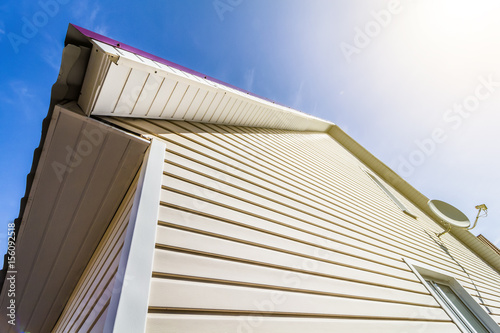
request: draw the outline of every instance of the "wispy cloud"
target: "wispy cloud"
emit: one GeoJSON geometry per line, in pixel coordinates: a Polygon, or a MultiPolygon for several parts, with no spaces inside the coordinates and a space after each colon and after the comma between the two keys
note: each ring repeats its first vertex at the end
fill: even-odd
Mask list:
{"type": "Polygon", "coordinates": [[[75,17],[80,21],[82,26],[95,32],[104,35],[106,35],[109,30],[108,26],[104,24],[105,20],[102,13],[101,6],[91,1],[81,1],[76,4],[75,13],[75,17]],[[90,15],[87,14],[90,12],[90,15]]]}
{"type": "Polygon", "coordinates": [[[102,35],[107,35],[109,30],[109,27],[104,25],[98,25],[93,28],[94,32],[95,32],[102,35]]]}
{"type": "Polygon", "coordinates": [[[19,80],[14,80],[16,81],[11,81],[9,84],[11,89],[15,96],[17,96],[20,100],[34,98],[35,94],[30,91],[30,89],[27,84],[23,81],[19,80]]]}
{"type": "Polygon", "coordinates": [[[22,80],[13,80],[6,83],[5,88],[0,94],[0,102],[3,103],[14,106],[17,112],[24,115],[25,119],[29,119],[33,118],[35,111],[38,112],[40,107],[44,104],[40,102],[39,96],[33,90],[33,86],[22,80]]]}
{"type": "Polygon", "coordinates": [[[3,104],[8,104],[13,105],[15,104],[14,101],[10,95],[2,91],[0,91],[0,102],[3,104]]]}
{"type": "Polygon", "coordinates": [[[53,69],[57,72],[59,71],[60,67],[59,65],[61,60],[61,55],[63,50],[63,46],[61,44],[59,40],[48,34],[44,34],[45,43],[40,55],[43,60],[53,69]]]}
{"type": "Polygon", "coordinates": [[[5,26],[4,22],[0,20],[0,41],[2,40],[3,36],[4,35],[6,34],[5,27],[5,26]]]}
{"type": "Polygon", "coordinates": [[[97,17],[98,17],[98,13],[100,12],[100,6],[96,5],[89,16],[89,23],[93,26],[97,17]]]}
{"type": "Polygon", "coordinates": [[[246,71],[245,75],[244,73],[245,85],[245,89],[249,91],[253,91],[253,87],[255,75],[255,68],[253,68],[251,69],[246,71]]]}
{"type": "MultiPolygon", "coordinates": [[[[304,87],[304,81],[301,81],[298,89],[296,93],[295,92],[295,97],[294,101],[292,105],[293,108],[300,109],[304,99],[303,93],[304,87]]],[[[311,112],[310,110],[309,112],[311,112]]]]}

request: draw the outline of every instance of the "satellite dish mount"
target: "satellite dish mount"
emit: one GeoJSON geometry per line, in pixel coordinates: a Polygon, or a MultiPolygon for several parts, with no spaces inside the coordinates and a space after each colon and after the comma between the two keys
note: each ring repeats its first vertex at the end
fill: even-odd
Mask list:
{"type": "Polygon", "coordinates": [[[437,200],[429,200],[428,205],[431,210],[446,226],[446,230],[440,233],[437,233],[438,238],[439,238],[450,231],[452,227],[457,227],[463,229],[470,230],[474,228],[477,224],[479,218],[482,217],[487,216],[487,208],[485,204],[482,204],[475,207],[478,211],[474,224],[471,228],[470,225],[471,225],[470,221],[465,214],[453,206],[445,202],[437,200]]]}

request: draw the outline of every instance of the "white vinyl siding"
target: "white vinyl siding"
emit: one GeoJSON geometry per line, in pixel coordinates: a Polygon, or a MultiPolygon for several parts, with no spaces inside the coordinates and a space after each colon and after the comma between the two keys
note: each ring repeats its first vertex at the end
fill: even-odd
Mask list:
{"type": "Polygon", "coordinates": [[[73,292],[52,332],[56,333],[99,332],[103,331],[108,306],[112,295],[114,291],[114,285],[124,239],[129,219],[135,193],[137,181],[134,181],[111,222],[73,292]]]}
{"type": "Polygon", "coordinates": [[[321,332],[381,331],[385,332],[420,331],[459,332],[457,327],[402,259],[411,258],[446,271],[455,276],[480,305],[487,307],[495,321],[500,319],[500,275],[450,234],[443,237],[447,245],[444,249],[435,235],[442,228],[395,190],[394,194],[418,219],[413,218],[402,212],[361,169],[362,163],[326,133],[235,127],[195,123],[107,118],[118,125],[138,133],[156,136],[166,141],[167,146],[147,326],[147,332],[245,332],[250,329],[254,332],[321,332]]]}

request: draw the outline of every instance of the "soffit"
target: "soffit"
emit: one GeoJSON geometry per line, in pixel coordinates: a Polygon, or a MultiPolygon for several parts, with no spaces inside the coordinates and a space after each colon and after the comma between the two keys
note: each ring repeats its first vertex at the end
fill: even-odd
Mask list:
{"type": "MultiPolygon", "coordinates": [[[[14,268],[16,279],[16,316],[20,326],[14,327],[3,322],[8,327],[0,327],[1,332],[36,331],[50,331],[57,320],[89,260],[138,170],[149,142],[56,105],[53,113],[45,140],[16,241],[16,260],[14,268]]],[[[10,284],[6,282],[3,287],[0,302],[2,307],[6,308],[10,300],[6,292],[10,284]]]]}

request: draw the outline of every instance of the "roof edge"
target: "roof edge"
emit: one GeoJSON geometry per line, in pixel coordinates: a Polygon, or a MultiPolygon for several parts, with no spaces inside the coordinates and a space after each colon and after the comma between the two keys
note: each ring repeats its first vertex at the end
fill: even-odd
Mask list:
{"type": "Polygon", "coordinates": [[[277,102],[268,98],[260,96],[256,94],[223,81],[183,66],[152,54],[123,43],[111,38],[99,34],[79,26],[69,23],[68,32],[65,43],[73,43],[79,45],[91,45],[90,39],[93,39],[120,49],[142,56],[146,58],[174,68],[204,79],[214,82],[249,95],[283,107],[293,109],[289,106],[277,102]]]}
{"type": "MultiPolygon", "coordinates": [[[[445,227],[441,222],[432,217],[433,215],[427,203],[429,199],[405,180],[346,133],[338,125],[332,125],[327,133],[358,158],[403,195],[431,218],[439,224],[445,227]]],[[[500,272],[500,255],[496,253],[493,249],[473,235],[470,231],[456,228],[449,232],[462,242],[493,267],[500,272]]]]}

